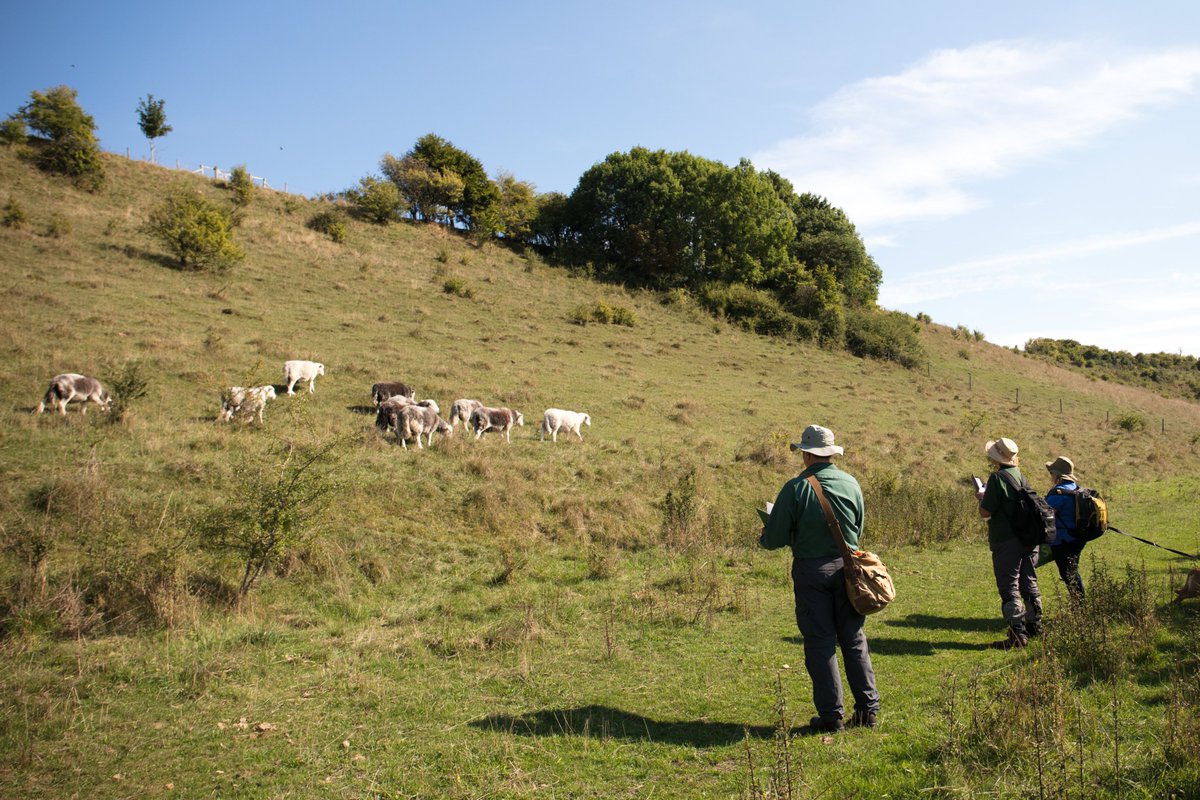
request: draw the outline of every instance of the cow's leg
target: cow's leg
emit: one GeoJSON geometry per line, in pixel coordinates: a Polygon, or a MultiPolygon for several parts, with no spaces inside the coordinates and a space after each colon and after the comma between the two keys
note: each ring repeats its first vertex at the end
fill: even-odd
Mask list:
{"type": "Polygon", "coordinates": [[[314,391],[315,378],[313,378],[309,380],[309,386],[308,391],[310,394],[315,392],[314,391]]]}
{"type": "Polygon", "coordinates": [[[293,379],[288,382],[286,394],[290,395],[294,395],[294,386],[296,381],[293,379]]]}
{"type": "Polygon", "coordinates": [[[575,429],[575,431],[580,441],[584,440],[583,439],[581,431],[582,425],[581,425],[575,429]]]}

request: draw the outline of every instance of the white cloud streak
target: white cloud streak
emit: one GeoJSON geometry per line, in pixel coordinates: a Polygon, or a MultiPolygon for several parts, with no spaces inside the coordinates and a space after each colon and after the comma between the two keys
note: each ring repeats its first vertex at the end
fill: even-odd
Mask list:
{"type": "MultiPolygon", "coordinates": [[[[1010,286],[1015,284],[1047,279],[1043,265],[1118,250],[1200,235],[1200,219],[1167,227],[1098,236],[1044,247],[975,259],[936,269],[911,274],[891,283],[885,281],[880,293],[880,304],[891,308],[902,308],[908,305],[1010,286]],[[1005,272],[998,272],[998,268],[1006,268],[1005,272]]],[[[1163,299],[1156,296],[1148,301],[1158,303],[1163,299]]],[[[1192,281],[1191,275],[1183,280],[1192,281]]]]}
{"type": "Polygon", "coordinates": [[[862,228],[925,219],[943,219],[978,209],[986,202],[967,188],[972,182],[999,177],[1038,159],[1081,146],[1155,108],[1176,103],[1194,91],[1200,78],[1200,50],[1195,47],[1112,57],[1106,48],[1075,43],[1048,44],[1030,41],[1001,41],[935,52],[903,73],[865,80],[844,88],[813,110],[814,133],[782,141],[752,156],[757,166],[777,171],[802,190],[824,194],[862,228]]]}

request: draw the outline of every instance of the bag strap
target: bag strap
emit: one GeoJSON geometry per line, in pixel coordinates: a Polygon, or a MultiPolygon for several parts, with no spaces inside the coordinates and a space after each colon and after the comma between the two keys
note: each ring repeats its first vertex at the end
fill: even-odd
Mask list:
{"type": "Polygon", "coordinates": [[[809,474],[806,479],[816,494],[819,501],[832,537],[843,556],[849,555],[851,551],[845,541],[840,524],[835,516],[831,505],[815,475],[809,474]]]}

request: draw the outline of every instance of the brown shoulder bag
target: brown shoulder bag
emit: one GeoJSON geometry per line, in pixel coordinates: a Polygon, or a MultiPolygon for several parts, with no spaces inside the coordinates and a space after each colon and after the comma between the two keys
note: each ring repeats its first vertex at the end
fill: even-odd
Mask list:
{"type": "Polygon", "coordinates": [[[895,598],[895,587],[886,567],[874,553],[858,550],[851,550],[846,543],[839,523],[821,485],[814,475],[808,475],[807,480],[817,495],[831,534],[843,557],[845,583],[848,597],[853,608],[860,614],[867,615],[881,610],[895,598]]]}

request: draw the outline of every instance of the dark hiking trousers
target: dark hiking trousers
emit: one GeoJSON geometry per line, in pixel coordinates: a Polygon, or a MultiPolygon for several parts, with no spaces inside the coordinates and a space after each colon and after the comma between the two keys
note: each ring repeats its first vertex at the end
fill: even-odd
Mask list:
{"type": "Polygon", "coordinates": [[[823,719],[841,719],[844,715],[842,684],[838,666],[837,649],[841,649],[847,678],[855,703],[855,711],[862,713],[879,711],[880,701],[864,629],[865,617],[857,613],[850,604],[845,588],[841,556],[793,560],[792,567],[797,623],[803,639],[806,668],[813,685],[813,699],[818,715],[823,719]]]}
{"type": "Polygon", "coordinates": [[[1072,599],[1081,600],[1084,596],[1084,586],[1078,569],[1082,551],[1087,542],[1074,540],[1070,542],[1052,546],[1051,550],[1060,575],[1072,599]]]}
{"type": "Polygon", "coordinates": [[[1036,577],[1037,549],[1031,550],[1014,538],[992,546],[991,552],[995,579],[1001,602],[1003,617],[1013,632],[1022,636],[1039,633],[1041,624],[1042,605],[1036,577]]]}

